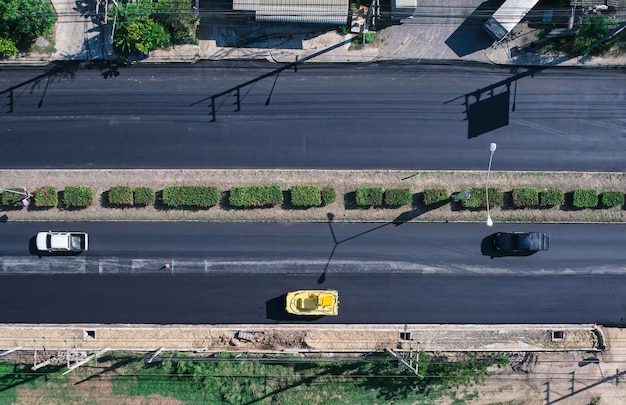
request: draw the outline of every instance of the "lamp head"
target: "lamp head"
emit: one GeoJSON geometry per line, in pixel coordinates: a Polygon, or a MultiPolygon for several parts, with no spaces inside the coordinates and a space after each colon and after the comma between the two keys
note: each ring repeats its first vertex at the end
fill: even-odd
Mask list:
{"type": "Polygon", "coordinates": [[[491,153],[495,152],[496,148],[497,148],[497,144],[495,143],[490,143],[490,152],[493,152],[491,153]]]}

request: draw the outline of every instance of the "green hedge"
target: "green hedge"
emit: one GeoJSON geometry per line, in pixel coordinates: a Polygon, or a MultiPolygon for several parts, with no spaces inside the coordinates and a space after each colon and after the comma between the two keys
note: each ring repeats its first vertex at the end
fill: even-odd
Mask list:
{"type": "Polygon", "coordinates": [[[164,205],[175,208],[182,207],[208,208],[217,205],[220,199],[220,191],[217,187],[207,186],[167,186],[163,188],[162,199],[164,205]]]}
{"type": "MultiPolygon", "coordinates": [[[[461,200],[463,207],[468,208],[487,208],[487,197],[485,188],[472,188],[469,189],[471,196],[468,200],[461,200]]],[[[489,207],[492,208],[503,204],[503,192],[498,188],[489,188],[489,207]]]]}
{"type": "Polygon", "coordinates": [[[37,207],[53,207],[57,206],[58,202],[58,194],[56,188],[51,186],[43,186],[35,190],[34,197],[34,205],[37,207]]]}
{"type": "Polygon", "coordinates": [[[598,206],[599,200],[597,191],[593,189],[577,189],[573,191],[573,206],[576,208],[594,208],[598,206]]]}
{"type": "Polygon", "coordinates": [[[334,203],[336,200],[336,192],[333,187],[328,186],[324,186],[321,191],[322,206],[323,205],[325,206],[334,203]]]}
{"type": "Polygon", "coordinates": [[[356,202],[357,206],[367,207],[372,206],[381,206],[383,201],[383,195],[382,188],[378,187],[360,187],[356,189],[356,202]]]}
{"type": "Polygon", "coordinates": [[[115,186],[110,189],[107,194],[108,201],[110,205],[125,206],[133,206],[134,204],[133,188],[128,186],[115,186]]]}
{"type": "Polygon", "coordinates": [[[92,204],[94,197],[94,192],[92,188],[87,186],[68,186],[64,189],[63,196],[63,203],[65,207],[72,208],[84,208],[89,206],[92,204]]]}
{"type": "Polygon", "coordinates": [[[543,207],[553,207],[564,203],[564,191],[561,189],[545,189],[539,192],[539,205],[543,207]]]}
{"type": "Polygon", "coordinates": [[[264,185],[260,186],[235,186],[230,191],[229,202],[231,206],[238,207],[246,207],[251,208],[255,207],[274,206],[283,203],[283,195],[281,187],[278,185],[264,185]]]}
{"type": "Polygon", "coordinates": [[[291,200],[291,204],[298,207],[313,207],[320,206],[322,203],[321,191],[319,186],[293,186],[290,191],[291,200]]]}
{"type": "Polygon", "coordinates": [[[398,189],[389,189],[385,190],[384,195],[384,202],[385,206],[392,207],[399,207],[412,204],[412,194],[409,188],[400,188],[398,189]]]}
{"type": "Polygon", "coordinates": [[[6,190],[16,191],[15,192],[5,191],[2,192],[2,205],[10,207],[19,208],[23,207],[22,200],[27,196],[23,192],[23,188],[10,187],[12,188],[6,188],[6,190]]]}
{"type": "Polygon", "coordinates": [[[156,200],[155,193],[155,189],[148,187],[136,187],[134,190],[134,206],[145,206],[154,205],[156,200]]]}
{"type": "Polygon", "coordinates": [[[423,195],[424,204],[427,205],[436,204],[450,201],[450,193],[446,188],[442,187],[436,187],[434,188],[428,188],[424,190],[423,195]]]}
{"type": "Polygon", "coordinates": [[[623,192],[619,191],[606,191],[601,193],[600,201],[602,206],[609,208],[617,206],[623,206],[625,203],[625,197],[623,192]]]}
{"type": "Polygon", "coordinates": [[[539,194],[537,188],[514,188],[512,193],[513,199],[513,205],[518,208],[535,207],[539,205],[539,194]]]}

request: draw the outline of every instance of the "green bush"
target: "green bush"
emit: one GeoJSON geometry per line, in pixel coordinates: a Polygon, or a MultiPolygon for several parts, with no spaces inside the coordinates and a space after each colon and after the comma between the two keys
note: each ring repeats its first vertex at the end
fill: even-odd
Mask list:
{"type": "Polygon", "coordinates": [[[597,191],[593,189],[578,189],[573,191],[573,206],[576,208],[594,208],[598,206],[599,200],[597,191]]]}
{"type": "Polygon", "coordinates": [[[14,56],[18,53],[18,50],[16,46],[12,40],[5,38],[0,37],[0,58],[8,58],[14,56]]]}
{"type": "Polygon", "coordinates": [[[324,186],[321,191],[322,206],[323,205],[325,206],[334,203],[336,200],[336,192],[333,187],[328,186],[324,186]]]}
{"type": "Polygon", "coordinates": [[[384,195],[384,205],[391,207],[399,207],[412,204],[412,194],[409,188],[402,188],[398,189],[389,189],[385,190],[384,195]]]}
{"type": "Polygon", "coordinates": [[[450,201],[450,195],[449,191],[445,188],[441,187],[434,188],[429,188],[424,190],[423,195],[424,205],[428,205],[446,202],[450,201]]]}
{"type": "Polygon", "coordinates": [[[155,189],[148,187],[136,187],[134,190],[134,206],[143,206],[154,205],[156,200],[155,195],[155,189]]]}
{"type": "Polygon", "coordinates": [[[170,207],[187,207],[208,208],[217,205],[220,199],[220,191],[217,187],[207,186],[167,186],[163,188],[162,198],[163,204],[170,207]]]}
{"type": "Polygon", "coordinates": [[[563,204],[564,202],[564,191],[560,189],[545,189],[539,192],[539,205],[543,207],[551,207],[563,204]]]}
{"type": "Polygon", "coordinates": [[[110,189],[107,194],[109,204],[113,205],[124,206],[131,206],[134,204],[133,193],[133,188],[128,186],[117,186],[110,189]]]}
{"type": "Polygon", "coordinates": [[[371,206],[382,206],[383,196],[382,188],[378,187],[360,187],[356,189],[356,202],[357,206],[364,206],[362,207],[371,206]]]}
{"type": "MultiPolygon", "coordinates": [[[[461,200],[463,207],[468,208],[487,208],[487,197],[485,188],[473,188],[469,189],[471,196],[468,200],[461,200]]],[[[498,188],[488,188],[489,196],[489,209],[503,204],[503,192],[498,188]]]]}
{"type": "Polygon", "coordinates": [[[91,187],[85,186],[68,186],[64,189],[63,196],[63,203],[65,207],[72,208],[82,208],[90,206],[92,204],[94,197],[94,192],[91,187]]]}
{"type": "Polygon", "coordinates": [[[313,207],[322,205],[321,191],[319,186],[293,186],[290,191],[291,197],[291,202],[294,206],[301,207],[313,207]]]}
{"type": "Polygon", "coordinates": [[[15,44],[28,44],[38,37],[46,33],[51,33],[56,21],[56,13],[50,1],[46,0],[2,0],[0,3],[0,37],[11,40],[15,44]]]}
{"type": "Polygon", "coordinates": [[[55,207],[58,203],[58,194],[56,188],[51,186],[43,186],[35,190],[34,197],[34,205],[37,207],[55,207]]]}
{"type": "Polygon", "coordinates": [[[619,191],[606,191],[601,193],[600,201],[601,199],[601,205],[608,208],[618,206],[623,206],[625,202],[625,197],[623,192],[619,191]]]}
{"type": "Polygon", "coordinates": [[[23,192],[23,188],[16,188],[14,187],[5,189],[10,191],[4,191],[2,193],[2,205],[15,208],[19,207],[23,207],[22,200],[27,196],[23,192]],[[15,192],[9,192],[11,191],[15,192]]]}
{"type": "Polygon", "coordinates": [[[255,207],[274,206],[283,203],[283,196],[281,187],[278,185],[264,185],[260,186],[235,186],[230,191],[229,202],[231,206],[238,207],[255,207]]]}
{"type": "Polygon", "coordinates": [[[539,205],[539,194],[537,188],[514,188],[512,193],[513,199],[513,205],[518,208],[534,207],[539,205]]]}

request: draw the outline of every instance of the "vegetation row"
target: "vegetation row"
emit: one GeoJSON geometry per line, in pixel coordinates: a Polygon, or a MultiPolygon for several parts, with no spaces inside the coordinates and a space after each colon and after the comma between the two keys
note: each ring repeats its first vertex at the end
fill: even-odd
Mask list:
{"type": "MultiPolygon", "coordinates": [[[[325,206],[336,201],[337,193],[331,186],[296,185],[285,191],[278,184],[270,185],[249,185],[235,186],[225,192],[214,186],[167,186],[159,191],[149,187],[115,186],[104,193],[103,204],[110,207],[139,207],[154,206],[157,202],[168,208],[185,208],[198,209],[214,207],[221,203],[236,208],[252,208],[280,206],[302,209],[325,206]]],[[[454,202],[467,209],[486,209],[488,199],[490,208],[504,205],[506,193],[496,187],[487,189],[481,187],[469,188],[461,192],[452,193],[444,187],[425,188],[422,193],[413,194],[409,188],[357,187],[354,193],[348,193],[345,203],[353,203],[359,208],[395,208],[414,205],[419,201],[428,206],[438,206],[454,202]]],[[[558,188],[543,189],[521,187],[510,190],[510,201],[507,205],[517,209],[532,208],[546,208],[567,205],[577,209],[623,207],[625,203],[625,193],[617,190],[598,191],[594,189],[576,189],[570,192],[571,198],[566,199],[567,192],[558,188]]],[[[95,191],[87,186],[68,186],[60,192],[53,186],[43,186],[35,190],[31,202],[36,208],[48,208],[57,207],[71,209],[85,208],[92,205],[95,197],[95,191]]],[[[10,188],[1,193],[1,202],[4,207],[21,208],[25,196],[21,188],[10,188]]]]}

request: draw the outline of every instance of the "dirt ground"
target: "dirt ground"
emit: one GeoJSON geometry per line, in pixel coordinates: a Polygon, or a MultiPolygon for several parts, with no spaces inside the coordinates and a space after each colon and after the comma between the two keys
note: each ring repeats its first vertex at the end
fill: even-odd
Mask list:
{"type": "MultiPolygon", "coordinates": [[[[419,193],[428,187],[442,186],[454,193],[464,188],[485,187],[487,173],[483,171],[412,171],[300,170],[19,170],[15,171],[0,171],[0,184],[4,187],[26,187],[29,191],[45,185],[56,187],[59,191],[69,185],[85,185],[94,188],[97,197],[92,206],[82,210],[44,209],[33,208],[4,211],[9,220],[26,221],[115,221],[123,220],[208,221],[327,221],[330,213],[334,221],[369,221],[376,222],[391,221],[410,211],[412,221],[485,221],[486,211],[461,209],[457,202],[430,211],[423,206],[419,193]],[[223,204],[204,210],[165,209],[160,206],[140,208],[106,208],[106,190],[118,185],[149,186],[159,190],[168,185],[216,185],[223,193],[223,204]],[[337,201],[327,206],[303,210],[277,206],[272,208],[252,209],[234,209],[225,204],[227,191],[233,186],[247,184],[279,184],[285,192],[293,185],[330,185],[337,191],[337,201]],[[353,193],[358,186],[379,186],[385,188],[409,188],[414,195],[414,205],[392,209],[386,208],[356,209],[353,193]]],[[[575,210],[562,205],[549,209],[515,209],[510,206],[510,192],[514,187],[561,188],[567,192],[579,188],[593,188],[599,191],[615,190],[626,191],[626,173],[562,172],[505,172],[491,171],[489,187],[498,187],[505,192],[505,206],[490,210],[494,222],[527,222],[532,223],[561,222],[577,223],[586,222],[626,222],[626,210],[621,208],[575,210]]]]}

